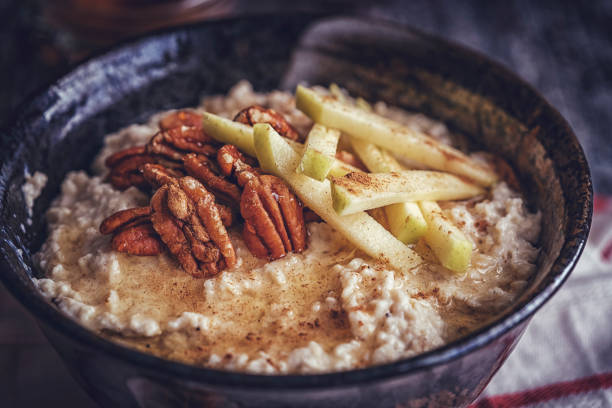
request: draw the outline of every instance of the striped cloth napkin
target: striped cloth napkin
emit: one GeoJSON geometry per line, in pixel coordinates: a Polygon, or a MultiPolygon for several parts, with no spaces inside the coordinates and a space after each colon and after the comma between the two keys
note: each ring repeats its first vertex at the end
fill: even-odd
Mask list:
{"type": "Polygon", "coordinates": [[[578,265],[566,283],[553,298],[534,317],[516,348],[479,398],[470,408],[539,407],[612,407],[612,197],[595,196],[593,221],[589,240],[578,265]]]}

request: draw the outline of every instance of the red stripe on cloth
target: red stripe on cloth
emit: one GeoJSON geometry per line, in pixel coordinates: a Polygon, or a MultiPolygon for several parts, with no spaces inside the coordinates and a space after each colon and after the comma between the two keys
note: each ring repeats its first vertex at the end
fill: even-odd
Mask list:
{"type": "Polygon", "coordinates": [[[593,208],[594,212],[597,212],[604,211],[608,206],[612,200],[612,198],[608,196],[600,195],[595,195],[594,197],[593,204],[593,208]]]}
{"type": "Polygon", "coordinates": [[[602,259],[606,261],[611,261],[612,259],[612,241],[605,246],[601,253],[602,259]]]}
{"type": "Polygon", "coordinates": [[[612,373],[604,373],[572,381],[557,383],[521,392],[506,394],[485,398],[471,405],[470,408],[505,408],[516,407],[548,401],[571,395],[583,393],[599,389],[604,389],[612,387],[612,373]]]}

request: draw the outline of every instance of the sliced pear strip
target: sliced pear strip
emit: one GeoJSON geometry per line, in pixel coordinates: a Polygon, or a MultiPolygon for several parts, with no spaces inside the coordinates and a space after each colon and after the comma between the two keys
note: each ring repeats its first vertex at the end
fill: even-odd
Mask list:
{"type": "Polygon", "coordinates": [[[469,265],[471,257],[473,246],[472,242],[446,217],[436,202],[428,201],[421,201],[419,205],[425,218],[429,226],[424,238],[427,243],[443,266],[457,273],[463,273],[469,265]]]}
{"type": "Polygon", "coordinates": [[[429,200],[433,201],[442,200],[457,200],[470,198],[483,194],[484,190],[451,174],[433,171],[417,170],[404,170],[399,172],[383,173],[350,173],[342,177],[331,177],[333,204],[339,215],[345,215],[400,202],[429,200]]]}
{"type": "Polygon", "coordinates": [[[333,95],[321,95],[312,90],[299,85],[296,92],[296,106],[317,123],[339,130],[353,136],[386,148],[400,155],[423,164],[434,169],[445,171],[466,177],[484,186],[489,186],[497,181],[497,176],[494,171],[480,165],[458,150],[443,144],[426,135],[375,114],[356,107],[342,103],[333,95]]]}
{"type": "MultiPolygon", "coordinates": [[[[345,103],[347,100],[345,93],[336,83],[331,83],[328,88],[329,92],[337,98],[340,102],[345,103]]],[[[371,104],[361,97],[357,97],[354,102],[355,106],[363,110],[371,112],[373,110],[371,104]]]]}
{"type": "Polygon", "coordinates": [[[315,124],[309,133],[305,142],[303,155],[298,168],[298,172],[303,173],[319,181],[324,180],[327,176],[332,168],[336,160],[335,155],[340,135],[340,132],[334,129],[329,129],[319,124],[315,124]]]}
{"type": "Polygon", "coordinates": [[[361,170],[350,165],[340,160],[336,159],[327,177],[341,177],[353,172],[357,172],[361,171],[361,170]]]}
{"type": "Polygon", "coordinates": [[[203,115],[203,129],[207,135],[220,142],[235,145],[241,151],[249,156],[256,157],[256,154],[253,143],[253,131],[252,127],[223,117],[206,112],[203,115]]]}
{"type": "Polygon", "coordinates": [[[371,172],[381,173],[404,170],[403,168],[393,156],[385,150],[380,148],[374,144],[362,139],[351,137],[351,143],[354,151],[365,165],[371,172]]]}
{"type": "Polygon", "coordinates": [[[421,212],[417,203],[411,202],[406,202],[402,203],[392,204],[383,208],[388,222],[390,232],[399,240],[406,244],[412,244],[417,242],[419,238],[424,235],[428,227],[426,221],[421,212]]]}
{"type": "Polygon", "coordinates": [[[402,271],[409,271],[418,265],[421,261],[420,256],[398,240],[388,231],[365,212],[360,212],[347,216],[340,216],[333,210],[329,180],[317,181],[303,174],[294,172],[300,161],[300,155],[294,151],[272,127],[267,124],[255,124],[254,129],[254,144],[260,164],[264,170],[272,173],[286,181],[303,203],[315,212],[332,227],[345,236],[347,240],[372,257],[388,263],[402,271]]]}
{"type": "MultiPolygon", "coordinates": [[[[212,138],[222,143],[233,144],[244,153],[252,157],[256,157],[253,141],[253,128],[247,125],[210,113],[204,113],[203,126],[204,131],[212,138]]],[[[340,177],[351,172],[359,172],[360,170],[355,167],[334,158],[333,165],[328,175],[332,176],[340,177]]],[[[291,147],[295,151],[301,154],[304,148],[304,145],[289,139],[283,138],[291,147]]]]}
{"type": "MultiPolygon", "coordinates": [[[[427,224],[417,204],[413,202],[405,202],[388,205],[384,207],[389,228],[392,234],[401,241],[407,244],[415,243],[420,237],[424,235],[427,229],[427,224]]],[[[392,155],[385,150],[378,147],[361,139],[351,138],[351,142],[354,150],[362,161],[371,172],[390,172],[403,170],[402,167],[392,155]]]]}

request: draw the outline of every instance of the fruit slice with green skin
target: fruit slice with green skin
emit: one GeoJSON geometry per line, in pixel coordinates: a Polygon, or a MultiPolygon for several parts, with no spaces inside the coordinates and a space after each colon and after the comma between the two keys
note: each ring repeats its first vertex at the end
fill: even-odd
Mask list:
{"type": "MultiPolygon", "coordinates": [[[[427,224],[417,204],[413,202],[405,202],[388,205],[384,207],[389,228],[392,234],[401,241],[407,244],[415,243],[427,230],[427,224]]],[[[392,155],[376,146],[363,140],[351,138],[351,142],[354,150],[362,161],[371,172],[387,172],[404,170],[402,167],[392,155]]]]}
{"type": "Polygon", "coordinates": [[[348,164],[343,162],[340,160],[336,159],[333,165],[328,174],[328,177],[341,177],[345,175],[355,171],[359,172],[360,170],[348,164]]]}
{"type": "MultiPolygon", "coordinates": [[[[238,149],[249,156],[256,157],[253,139],[253,127],[210,113],[206,112],[203,116],[203,128],[207,135],[222,143],[231,144],[235,145],[238,149]]],[[[333,176],[340,177],[351,172],[360,171],[360,170],[352,166],[334,158],[333,165],[328,175],[333,176]]],[[[291,147],[296,152],[300,153],[304,150],[304,145],[289,139],[283,138],[291,147]]]]}
{"type": "Polygon", "coordinates": [[[385,150],[380,148],[374,144],[364,140],[355,138],[351,138],[351,143],[354,151],[365,165],[371,172],[382,173],[395,171],[399,171],[404,169],[394,157],[385,150]]]}
{"type": "Polygon", "coordinates": [[[298,168],[298,172],[303,173],[319,181],[324,180],[328,175],[336,160],[335,155],[340,135],[340,132],[334,129],[329,129],[319,124],[315,124],[309,133],[305,142],[303,155],[298,168]]]}
{"type": "Polygon", "coordinates": [[[417,203],[409,202],[401,203],[388,205],[383,208],[388,222],[390,232],[399,240],[406,244],[412,244],[417,242],[419,238],[423,236],[427,230],[427,224],[419,208],[417,203]]]}
{"type": "Polygon", "coordinates": [[[283,179],[304,204],[314,211],[326,222],[340,233],[355,246],[374,258],[390,264],[401,271],[408,271],[414,268],[422,261],[419,255],[398,240],[388,231],[365,212],[360,212],[347,216],[340,216],[334,211],[332,204],[329,180],[317,181],[305,175],[294,172],[300,161],[300,157],[272,127],[267,124],[255,124],[254,129],[254,144],[258,160],[263,169],[283,179]]]}
{"type": "MultiPolygon", "coordinates": [[[[328,88],[329,92],[337,98],[340,102],[345,103],[347,98],[343,90],[335,83],[331,83],[328,88]]],[[[361,97],[357,97],[354,102],[355,106],[363,110],[371,112],[372,108],[371,104],[361,97]]]]}
{"type": "Polygon", "coordinates": [[[469,265],[471,257],[473,246],[472,242],[445,216],[436,202],[428,201],[421,201],[419,205],[426,220],[429,226],[424,238],[427,243],[443,266],[457,273],[463,273],[469,265]]]}
{"type": "Polygon", "coordinates": [[[401,202],[412,202],[426,200],[434,201],[441,200],[458,200],[470,198],[483,194],[484,190],[451,174],[433,171],[417,170],[403,170],[398,172],[384,173],[350,173],[342,177],[331,177],[333,204],[339,215],[344,215],[401,202]]]}
{"type": "Polygon", "coordinates": [[[329,127],[338,129],[356,138],[362,139],[388,149],[399,155],[423,164],[431,168],[452,173],[466,177],[484,186],[489,186],[497,181],[497,176],[493,170],[483,167],[456,149],[441,143],[430,137],[375,114],[356,107],[345,104],[340,101],[333,95],[321,95],[312,90],[299,85],[296,92],[296,107],[316,122],[329,127]]]}
{"type": "Polygon", "coordinates": [[[203,114],[203,129],[205,133],[214,139],[223,143],[235,145],[241,151],[249,156],[256,157],[256,153],[253,143],[253,127],[237,122],[207,112],[203,114]]]}

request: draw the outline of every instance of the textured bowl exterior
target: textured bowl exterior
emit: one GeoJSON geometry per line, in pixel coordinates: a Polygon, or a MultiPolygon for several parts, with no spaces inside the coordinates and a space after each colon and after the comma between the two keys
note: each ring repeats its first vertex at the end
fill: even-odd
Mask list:
{"type": "Polygon", "coordinates": [[[592,209],[592,188],[588,166],[578,141],[564,119],[530,87],[502,67],[473,52],[422,33],[378,21],[352,17],[318,19],[307,14],[240,18],[201,24],[159,33],[124,45],[84,63],[21,107],[17,122],[1,133],[3,148],[0,154],[0,267],[4,284],[35,316],[77,380],[101,406],[200,406],[223,407],[267,406],[340,407],[464,406],[476,398],[514,347],[532,314],[557,290],[570,273],[582,251],[588,235],[592,209]],[[495,321],[484,324],[478,331],[436,350],[390,364],[340,373],[300,376],[261,376],[219,371],[170,362],[111,343],[65,317],[38,294],[30,278],[37,275],[31,256],[45,239],[44,212],[57,194],[66,171],[87,167],[106,134],[164,109],[196,105],[203,95],[226,92],[239,78],[251,80],[256,90],[290,89],[300,82],[319,84],[337,83],[356,95],[423,112],[448,124],[455,131],[469,136],[465,143],[502,155],[516,169],[531,206],[542,211],[543,223],[537,274],[517,301],[495,321]],[[31,226],[26,221],[28,216],[21,190],[25,172],[45,171],[50,180],[35,205],[31,226]]]}

